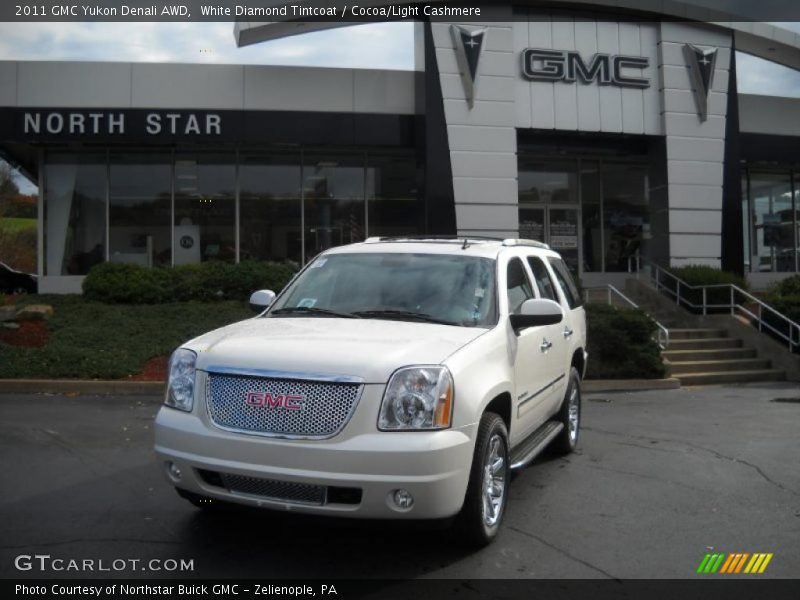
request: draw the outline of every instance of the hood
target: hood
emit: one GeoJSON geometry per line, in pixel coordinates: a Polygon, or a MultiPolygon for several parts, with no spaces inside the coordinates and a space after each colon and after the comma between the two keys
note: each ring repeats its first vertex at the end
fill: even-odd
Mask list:
{"type": "Polygon", "coordinates": [[[347,319],[320,317],[288,317],[284,318],[257,318],[245,320],[203,335],[184,345],[198,354],[197,368],[204,371],[213,366],[240,369],[263,369],[361,377],[367,383],[386,383],[392,372],[403,366],[419,364],[439,364],[457,350],[487,331],[482,328],[460,327],[425,323],[368,319],[347,319]]]}

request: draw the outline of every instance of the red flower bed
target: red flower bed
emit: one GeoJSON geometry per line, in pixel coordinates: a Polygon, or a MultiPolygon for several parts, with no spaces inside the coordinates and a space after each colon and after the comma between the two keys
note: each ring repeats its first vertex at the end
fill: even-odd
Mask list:
{"type": "Polygon", "coordinates": [[[152,358],[146,362],[141,373],[129,376],[128,379],[132,381],[165,381],[167,376],[168,358],[167,356],[152,358]]]}
{"type": "Polygon", "coordinates": [[[0,341],[13,346],[38,348],[45,346],[49,338],[49,333],[45,321],[22,321],[18,329],[9,329],[0,327],[0,341]]]}

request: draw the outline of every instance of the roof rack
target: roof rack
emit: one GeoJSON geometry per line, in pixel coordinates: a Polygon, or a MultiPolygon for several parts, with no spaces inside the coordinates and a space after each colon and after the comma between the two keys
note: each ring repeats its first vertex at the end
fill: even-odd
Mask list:
{"type": "Polygon", "coordinates": [[[550,246],[540,241],[527,239],[515,238],[508,238],[504,239],[495,237],[475,235],[462,236],[452,235],[409,235],[407,236],[382,236],[370,237],[365,240],[365,243],[398,242],[443,242],[462,243],[465,249],[469,244],[476,242],[499,242],[504,246],[509,247],[520,246],[533,247],[550,250],[550,246]]]}
{"type": "Polygon", "coordinates": [[[502,241],[502,245],[510,247],[517,246],[522,246],[535,247],[549,250],[550,246],[547,244],[539,241],[526,239],[521,239],[507,238],[502,241]]]}
{"type": "Polygon", "coordinates": [[[394,242],[446,242],[461,243],[473,241],[478,242],[503,242],[501,238],[494,237],[470,235],[466,236],[448,235],[409,235],[405,236],[388,236],[370,237],[365,240],[365,243],[394,242]]]}

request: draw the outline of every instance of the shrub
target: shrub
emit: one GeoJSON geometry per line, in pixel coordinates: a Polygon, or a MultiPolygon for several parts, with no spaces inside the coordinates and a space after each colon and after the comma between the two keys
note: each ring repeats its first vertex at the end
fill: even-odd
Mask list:
{"type": "Polygon", "coordinates": [[[782,297],[795,296],[800,297],[800,273],[784,279],[777,283],[770,289],[769,294],[770,297],[775,297],[779,296],[782,297]]]}
{"type": "MultiPolygon", "coordinates": [[[[691,286],[700,286],[733,284],[744,290],[748,289],[747,280],[735,274],[704,265],[688,265],[688,266],[670,269],[671,273],[691,286]]],[[[706,302],[710,305],[730,305],[730,288],[712,289],[706,291],[706,302]]],[[[703,290],[688,289],[682,286],[680,292],[681,298],[699,307],[703,302],[703,290]]],[[[673,292],[673,299],[677,286],[670,278],[665,278],[664,284],[673,292]]],[[[683,303],[687,308],[692,308],[683,303]]]]}
{"type": "Polygon", "coordinates": [[[587,347],[589,355],[587,378],[594,379],[628,379],[635,378],[654,379],[664,377],[665,371],[658,344],[652,340],[657,328],[653,320],[640,310],[619,309],[605,304],[586,304],[588,338],[587,347]]]}
{"type": "Polygon", "coordinates": [[[184,301],[244,300],[256,289],[272,289],[279,292],[292,277],[294,272],[290,266],[276,263],[248,261],[237,264],[214,262],[178,266],[173,268],[165,267],[148,268],[135,265],[112,263],[103,263],[92,268],[83,283],[84,293],[88,299],[111,303],[136,304],[149,304],[184,301]]]}
{"type": "Polygon", "coordinates": [[[92,268],[83,283],[83,290],[87,299],[110,303],[133,304],[149,304],[175,301],[175,276],[166,267],[147,268],[136,265],[115,263],[102,263],[92,268]]]}
{"type": "MultiPolygon", "coordinates": [[[[772,287],[763,300],[786,317],[796,323],[800,324],[800,275],[794,275],[779,282],[772,287]]],[[[783,335],[790,336],[797,342],[797,330],[792,331],[790,327],[784,320],[777,317],[769,311],[764,311],[763,316],[765,322],[783,335]]],[[[775,338],[781,343],[786,343],[777,336],[775,338]]]]}
{"type": "Polygon", "coordinates": [[[14,268],[24,272],[33,273],[37,273],[37,232],[36,228],[28,228],[17,230],[11,229],[4,227],[0,227],[0,257],[5,263],[14,268]]]}

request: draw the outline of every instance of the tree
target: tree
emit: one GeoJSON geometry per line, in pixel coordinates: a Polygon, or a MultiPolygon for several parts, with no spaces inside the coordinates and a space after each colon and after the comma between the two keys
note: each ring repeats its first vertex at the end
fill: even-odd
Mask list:
{"type": "Polygon", "coordinates": [[[19,193],[19,189],[14,179],[14,172],[10,165],[4,161],[0,161],[0,198],[7,199],[15,196],[19,193]]]}

